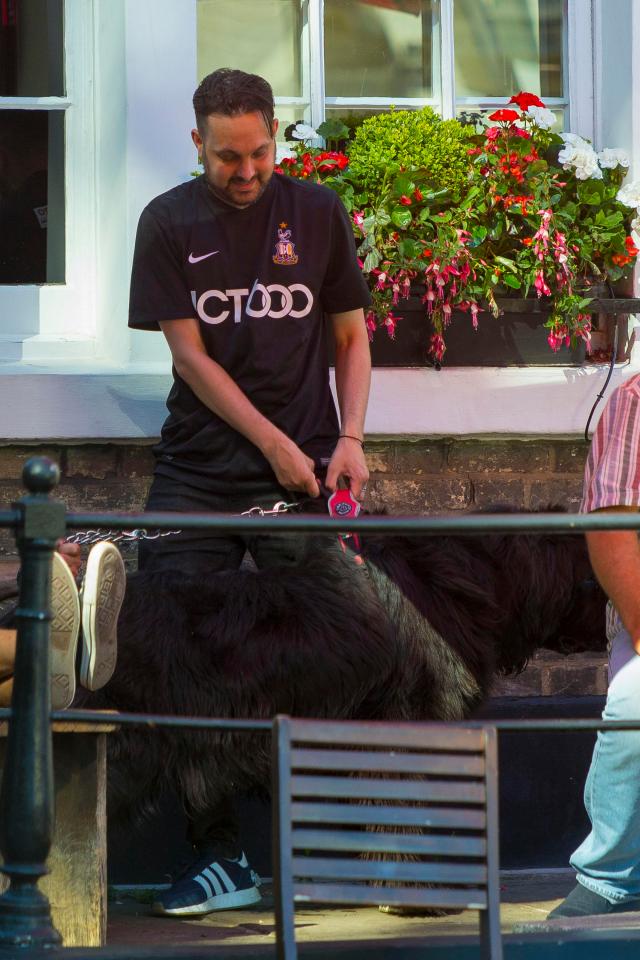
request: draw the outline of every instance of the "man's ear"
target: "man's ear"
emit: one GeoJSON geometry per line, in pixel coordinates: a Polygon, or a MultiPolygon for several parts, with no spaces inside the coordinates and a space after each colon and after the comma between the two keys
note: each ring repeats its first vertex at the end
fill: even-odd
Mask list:
{"type": "Polygon", "coordinates": [[[279,121],[275,116],[272,122],[272,135],[273,139],[275,139],[279,126],[279,121]]]}
{"type": "Polygon", "coordinates": [[[197,128],[193,128],[191,132],[191,137],[193,142],[196,147],[198,154],[199,160],[202,160],[202,155],[203,141],[201,136],[197,128]]]}

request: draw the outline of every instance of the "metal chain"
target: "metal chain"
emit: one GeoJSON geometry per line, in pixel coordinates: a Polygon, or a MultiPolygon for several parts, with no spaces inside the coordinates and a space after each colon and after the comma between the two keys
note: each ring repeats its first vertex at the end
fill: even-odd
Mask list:
{"type": "MultiPolygon", "coordinates": [[[[153,540],[182,533],[182,530],[157,530],[150,532],[143,528],[131,530],[120,531],[108,530],[93,530],[79,531],[68,536],[65,542],[83,545],[90,545],[106,541],[123,545],[136,543],[142,540],[153,540]]],[[[258,517],[273,516],[285,513],[301,506],[298,501],[290,503],[279,501],[270,509],[255,506],[237,515],[258,517]]]]}
{"type": "Polygon", "coordinates": [[[143,540],[153,540],[180,533],[180,530],[173,530],[163,531],[157,530],[150,533],[145,528],[140,528],[129,531],[94,530],[79,531],[66,537],[66,542],[84,545],[91,545],[105,541],[123,544],[135,543],[143,540]]]}

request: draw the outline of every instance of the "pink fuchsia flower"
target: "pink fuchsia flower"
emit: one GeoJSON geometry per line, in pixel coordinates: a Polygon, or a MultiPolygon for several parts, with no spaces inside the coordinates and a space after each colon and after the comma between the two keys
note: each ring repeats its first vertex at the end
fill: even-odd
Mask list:
{"type": "Polygon", "coordinates": [[[534,285],[538,293],[538,297],[551,295],[551,290],[546,282],[542,268],[537,272],[534,285]]]}
{"type": "Polygon", "coordinates": [[[369,340],[372,341],[374,332],[377,328],[376,317],[374,311],[369,310],[366,315],[365,320],[365,324],[367,329],[369,340]]]}
{"type": "Polygon", "coordinates": [[[363,224],[364,224],[364,214],[360,211],[354,211],[352,215],[353,223],[364,235],[365,231],[363,224]]]}
{"type": "Polygon", "coordinates": [[[429,286],[426,291],[422,298],[422,302],[426,304],[427,308],[427,312],[429,316],[433,313],[436,296],[435,292],[431,286],[429,286]]]}
{"type": "Polygon", "coordinates": [[[384,290],[387,277],[386,273],[380,272],[377,279],[376,286],[376,290],[384,290]]]}
{"type": "Polygon", "coordinates": [[[393,315],[391,311],[389,311],[384,320],[383,323],[386,329],[388,335],[391,339],[395,339],[395,330],[397,322],[399,318],[393,315]]]}
{"type": "Polygon", "coordinates": [[[519,93],[511,97],[508,103],[515,103],[522,111],[526,111],[531,106],[542,107],[543,109],[546,105],[538,96],[527,92],[522,91],[519,93]]]}
{"type": "Polygon", "coordinates": [[[443,337],[440,333],[436,333],[431,336],[429,351],[429,354],[433,357],[436,362],[442,361],[446,349],[443,337]]]}
{"type": "Polygon", "coordinates": [[[478,304],[473,300],[470,305],[470,309],[472,320],[473,327],[477,330],[478,326],[478,314],[480,311],[478,304]]]}

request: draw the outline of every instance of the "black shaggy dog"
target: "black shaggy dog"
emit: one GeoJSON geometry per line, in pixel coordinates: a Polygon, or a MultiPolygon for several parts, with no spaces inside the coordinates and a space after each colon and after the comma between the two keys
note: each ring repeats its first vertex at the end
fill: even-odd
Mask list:
{"type": "MultiPolygon", "coordinates": [[[[604,598],[592,578],[582,537],[513,535],[462,537],[367,537],[363,545],[364,566],[330,538],[309,541],[305,558],[297,567],[233,571],[195,580],[176,573],[131,575],[119,623],[119,656],[115,675],[105,689],[88,697],[90,706],[127,711],[238,718],[269,718],[280,712],[300,716],[400,720],[465,719],[487,694],[495,675],[520,670],[537,647],[576,650],[604,645],[604,598]]],[[[169,786],[194,810],[214,804],[232,794],[269,788],[269,745],[265,735],[124,728],[110,737],[110,798],[113,812],[141,812],[169,786]]]]}

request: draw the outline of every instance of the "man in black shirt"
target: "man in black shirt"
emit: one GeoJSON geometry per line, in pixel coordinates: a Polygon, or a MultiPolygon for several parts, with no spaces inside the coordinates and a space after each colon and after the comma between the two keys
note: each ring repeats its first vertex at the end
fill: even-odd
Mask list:
{"type": "MultiPolygon", "coordinates": [[[[191,131],[205,174],[154,199],[143,212],[139,223],[132,273],[129,326],[137,329],[162,330],[172,352],[174,381],[167,403],[169,414],[162,431],[147,509],[238,513],[252,506],[272,506],[276,500],[319,496],[318,471],[326,466],[326,486],[333,490],[342,476],[359,499],[368,476],[362,441],[370,377],[370,355],[363,310],[370,298],[358,266],[351,225],[337,195],[327,188],[274,174],[276,121],[271,88],[261,77],[223,68],[203,79],[194,96],[197,129],[191,131]],[[326,328],[327,321],[335,342],[335,369],[340,422],[330,389],[326,328]]],[[[190,837],[196,851],[193,865],[153,906],[157,913],[188,917],[258,901],[257,880],[238,844],[234,811],[227,807],[190,818],[190,837]]],[[[144,543],[139,560],[145,570],[179,569],[197,575],[238,567],[247,548],[258,566],[296,562],[302,545],[296,537],[223,537],[195,531],[144,543]]]]}

